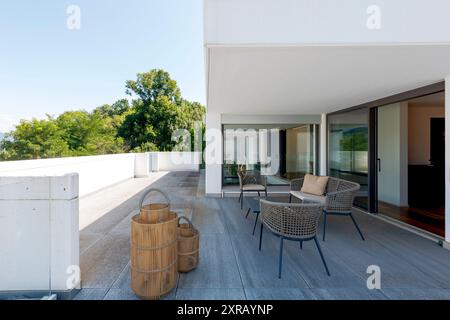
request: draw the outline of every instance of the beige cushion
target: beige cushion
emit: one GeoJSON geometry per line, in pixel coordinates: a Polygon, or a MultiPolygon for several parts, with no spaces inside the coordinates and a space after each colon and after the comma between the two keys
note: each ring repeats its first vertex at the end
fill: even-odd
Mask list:
{"type": "Polygon", "coordinates": [[[253,184],[246,184],[248,185],[244,185],[242,189],[244,191],[264,191],[266,189],[263,185],[253,184]]]}
{"type": "Polygon", "coordinates": [[[312,194],[313,195],[320,196],[324,195],[326,188],[328,183],[329,177],[325,176],[324,177],[320,176],[316,176],[309,174],[305,175],[305,176],[303,185],[300,191],[304,193],[312,194]]]}
{"type": "Polygon", "coordinates": [[[299,191],[290,191],[290,194],[295,197],[301,200],[306,203],[313,202],[323,204],[327,203],[326,202],[326,197],[324,196],[319,196],[301,192],[299,191]]]}

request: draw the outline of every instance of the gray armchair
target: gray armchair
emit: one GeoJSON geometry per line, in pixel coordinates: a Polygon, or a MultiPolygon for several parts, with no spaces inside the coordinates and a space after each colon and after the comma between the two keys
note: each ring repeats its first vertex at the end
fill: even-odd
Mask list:
{"type": "Polygon", "coordinates": [[[252,173],[244,171],[239,171],[238,173],[240,188],[240,195],[238,200],[241,205],[241,210],[243,207],[243,201],[244,193],[255,192],[260,196],[263,191],[267,198],[267,180],[265,176],[263,176],[259,173],[252,173]]]}
{"type": "Polygon", "coordinates": [[[280,238],[279,270],[278,277],[281,279],[283,255],[283,246],[284,240],[299,241],[301,250],[303,246],[303,242],[314,240],[327,274],[329,277],[330,274],[320,246],[317,240],[317,234],[319,219],[323,210],[323,205],[316,203],[298,203],[300,204],[270,202],[265,200],[261,200],[261,213],[260,217],[261,225],[259,247],[261,252],[263,229],[265,227],[280,238]]]}
{"type": "Polygon", "coordinates": [[[300,192],[304,179],[296,179],[291,181],[291,201],[295,199],[299,199],[303,202],[305,201],[320,202],[324,204],[323,242],[325,240],[326,232],[327,216],[330,215],[349,216],[351,219],[363,241],[366,241],[352,213],[353,202],[356,194],[360,189],[360,185],[356,183],[336,178],[330,177],[327,186],[325,194],[322,196],[316,196],[310,195],[300,192]]]}

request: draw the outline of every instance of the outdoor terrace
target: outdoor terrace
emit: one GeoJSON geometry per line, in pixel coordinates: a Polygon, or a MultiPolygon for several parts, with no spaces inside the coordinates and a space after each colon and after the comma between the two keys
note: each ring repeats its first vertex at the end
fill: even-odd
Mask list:
{"type": "Polygon", "coordinates": [[[167,173],[152,173],[149,178],[132,179],[80,199],[80,247],[83,290],[74,298],[79,299],[138,299],[130,289],[130,218],[137,213],[138,199],[144,189],[150,186],[166,191],[170,197],[174,211],[187,213],[201,233],[201,255],[199,267],[190,273],[180,275],[177,288],[165,299],[450,299],[450,253],[431,241],[363,213],[355,211],[355,217],[358,221],[367,241],[362,242],[349,219],[345,217],[329,217],[326,242],[320,242],[331,273],[329,278],[326,274],[317,251],[312,242],[306,243],[301,251],[297,242],[285,242],[285,250],[282,280],[277,278],[279,240],[267,232],[264,236],[262,252],[258,252],[258,236],[251,236],[255,217],[251,214],[247,220],[235,197],[209,198],[204,196],[204,174],[192,172],[171,172],[167,173]],[[381,290],[368,290],[366,283],[368,276],[367,267],[375,264],[381,268],[381,290]]]}

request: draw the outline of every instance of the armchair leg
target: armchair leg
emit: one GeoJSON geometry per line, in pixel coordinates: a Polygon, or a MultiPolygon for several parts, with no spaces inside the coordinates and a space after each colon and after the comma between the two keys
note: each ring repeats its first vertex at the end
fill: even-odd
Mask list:
{"type": "Polygon", "coordinates": [[[260,232],[259,247],[259,251],[261,251],[262,243],[263,229],[263,225],[261,222],[260,232]]]}
{"type": "Polygon", "coordinates": [[[249,208],[245,217],[247,219],[250,213],[251,209],[252,208],[249,208]]]}
{"type": "Polygon", "coordinates": [[[258,214],[257,212],[255,221],[252,235],[256,234],[255,233],[256,228],[258,220],[259,220],[259,212],[258,214]]]}
{"type": "Polygon", "coordinates": [[[289,203],[292,203],[292,196],[290,193],[289,199],[289,203]]]}
{"type": "Polygon", "coordinates": [[[363,241],[365,241],[365,239],[357,223],[352,214],[351,212],[350,215],[351,220],[352,218],[353,223],[355,226],[363,241]]]}
{"type": "Polygon", "coordinates": [[[324,215],[323,230],[323,241],[325,241],[326,235],[326,230],[327,218],[327,214],[324,210],[324,215]]]}
{"type": "Polygon", "coordinates": [[[280,248],[279,265],[279,271],[278,278],[281,279],[282,269],[283,252],[283,249],[284,239],[285,238],[281,237],[280,244],[280,248]]]}
{"type": "Polygon", "coordinates": [[[240,203],[242,198],[242,192],[241,190],[238,200],[239,204],[240,203]]]}
{"type": "Polygon", "coordinates": [[[300,248],[302,251],[303,247],[303,241],[300,241],[300,248]]]}
{"type": "Polygon", "coordinates": [[[314,239],[315,243],[320,255],[322,261],[326,270],[327,275],[330,276],[331,276],[325,260],[319,243],[316,237],[314,237],[314,239]]]}
{"type": "Polygon", "coordinates": [[[266,188],[265,193],[265,197],[268,198],[268,193],[266,188]]]}
{"type": "Polygon", "coordinates": [[[259,190],[258,193],[258,197],[260,197],[261,196],[259,190]]]}
{"type": "Polygon", "coordinates": [[[241,199],[240,203],[241,205],[241,211],[243,208],[243,198],[244,196],[242,191],[241,193],[241,197],[240,195],[241,199]]]}

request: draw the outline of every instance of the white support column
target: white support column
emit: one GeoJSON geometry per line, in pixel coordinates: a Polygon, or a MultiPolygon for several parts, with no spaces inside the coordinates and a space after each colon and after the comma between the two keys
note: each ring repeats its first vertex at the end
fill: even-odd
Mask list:
{"type": "Polygon", "coordinates": [[[215,196],[220,196],[222,192],[222,180],[223,144],[221,116],[221,114],[209,113],[206,116],[206,147],[204,157],[206,164],[205,189],[206,195],[215,196]]]}
{"type": "Polygon", "coordinates": [[[445,169],[446,188],[445,195],[446,193],[445,216],[445,231],[446,233],[444,245],[445,248],[450,250],[450,76],[445,79],[446,84],[445,87],[445,119],[446,117],[445,126],[446,126],[445,133],[445,169]]]}
{"type": "Polygon", "coordinates": [[[319,152],[320,158],[320,175],[324,176],[328,174],[327,169],[327,119],[327,115],[322,113],[321,117],[320,136],[320,154],[319,152]]]}

